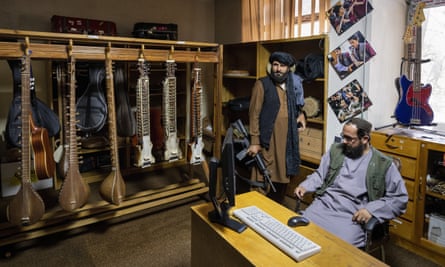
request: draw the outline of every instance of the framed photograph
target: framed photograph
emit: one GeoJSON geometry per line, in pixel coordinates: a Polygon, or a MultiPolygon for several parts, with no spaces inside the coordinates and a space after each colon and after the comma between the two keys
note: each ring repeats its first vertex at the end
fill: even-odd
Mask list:
{"type": "Polygon", "coordinates": [[[377,54],[369,42],[364,38],[363,34],[359,31],[358,31],[352,35],[344,42],[339,46],[332,50],[328,56],[329,62],[341,79],[343,79],[353,72],[377,54]]]}
{"type": "Polygon", "coordinates": [[[337,2],[334,6],[327,11],[327,15],[329,19],[330,23],[338,35],[340,35],[349,29],[353,25],[359,21],[373,10],[372,5],[366,0],[342,0],[337,2]]]}
{"type": "Polygon", "coordinates": [[[372,103],[367,94],[363,88],[357,80],[353,80],[353,81],[342,88],[328,98],[328,103],[334,112],[340,123],[344,122],[361,113],[368,109],[372,104],[372,103]]]}

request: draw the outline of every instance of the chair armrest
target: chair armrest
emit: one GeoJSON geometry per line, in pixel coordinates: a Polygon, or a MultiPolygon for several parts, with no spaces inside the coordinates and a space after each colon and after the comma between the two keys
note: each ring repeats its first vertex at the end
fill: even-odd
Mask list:
{"type": "Polygon", "coordinates": [[[373,230],[376,226],[376,225],[380,224],[377,218],[373,216],[366,224],[365,226],[365,230],[369,232],[369,231],[373,231],[373,230]]]}

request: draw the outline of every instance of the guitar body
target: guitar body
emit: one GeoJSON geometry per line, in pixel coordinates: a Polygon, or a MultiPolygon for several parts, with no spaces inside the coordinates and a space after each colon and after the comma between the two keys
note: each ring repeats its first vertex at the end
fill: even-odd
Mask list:
{"type": "Polygon", "coordinates": [[[90,193],[90,189],[88,185],[84,180],[81,175],[77,166],[75,167],[68,167],[64,181],[59,193],[59,203],[61,207],[65,210],[69,211],[73,211],[83,206],[87,201],[89,197],[90,193]]]}
{"type": "Polygon", "coordinates": [[[125,197],[126,186],[120,171],[112,170],[110,174],[102,181],[99,192],[102,198],[107,201],[116,205],[121,204],[125,197]]]}
{"type": "Polygon", "coordinates": [[[137,159],[136,166],[144,168],[145,167],[151,166],[151,164],[155,162],[155,159],[152,153],[153,144],[152,144],[150,136],[143,136],[142,139],[142,145],[138,145],[136,146],[135,157],[137,159]]]}
{"type": "Polygon", "coordinates": [[[182,158],[182,152],[179,147],[179,140],[176,132],[171,132],[167,137],[165,144],[164,159],[170,161],[174,161],[182,158]]]}
{"type": "Polygon", "coordinates": [[[26,226],[34,223],[38,221],[42,217],[45,212],[44,202],[38,194],[33,188],[30,182],[22,183],[21,187],[14,198],[11,201],[8,206],[6,211],[9,222],[15,225],[21,225],[26,226]]]}
{"type": "Polygon", "coordinates": [[[205,159],[204,156],[203,151],[204,145],[202,137],[198,137],[195,142],[191,143],[189,152],[190,150],[189,163],[195,165],[195,164],[199,164],[205,159]]]}
{"type": "Polygon", "coordinates": [[[430,84],[425,85],[416,90],[414,87],[413,81],[409,80],[405,75],[401,75],[399,83],[400,83],[399,101],[395,111],[395,117],[399,123],[407,125],[412,124],[425,125],[429,125],[432,123],[434,116],[433,110],[428,103],[431,94],[432,88],[430,84]]]}
{"type": "Polygon", "coordinates": [[[31,136],[31,141],[34,154],[34,164],[35,172],[38,178],[39,179],[43,179],[53,177],[56,165],[54,159],[49,139],[49,135],[46,128],[37,127],[34,123],[32,116],[30,116],[31,136]]]}

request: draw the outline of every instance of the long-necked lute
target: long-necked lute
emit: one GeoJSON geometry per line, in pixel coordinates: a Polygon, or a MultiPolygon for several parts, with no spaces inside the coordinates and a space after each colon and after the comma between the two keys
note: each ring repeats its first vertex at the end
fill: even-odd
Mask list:
{"type": "Polygon", "coordinates": [[[193,82],[191,98],[191,116],[191,139],[189,153],[189,160],[190,164],[199,164],[205,159],[203,154],[204,142],[203,144],[202,125],[201,111],[202,99],[202,91],[203,89],[201,81],[201,68],[195,66],[193,70],[193,82]]]}
{"type": "Polygon", "coordinates": [[[145,60],[142,52],[138,62],[139,77],[137,81],[136,96],[137,113],[136,117],[137,121],[137,141],[135,153],[135,166],[144,168],[149,166],[155,162],[155,159],[152,153],[153,146],[150,135],[151,130],[150,115],[150,94],[149,89],[148,64],[145,60]]]}
{"type": "Polygon", "coordinates": [[[21,84],[21,107],[22,111],[21,120],[21,166],[20,170],[21,180],[21,184],[19,190],[9,203],[6,209],[7,220],[14,225],[23,226],[29,225],[34,223],[41,219],[45,212],[45,206],[44,202],[38,193],[33,189],[31,182],[31,167],[30,130],[31,111],[30,94],[30,60],[29,39],[26,37],[24,51],[24,55],[22,61],[21,84]]]}
{"type": "Polygon", "coordinates": [[[100,186],[100,193],[103,199],[115,205],[120,205],[125,197],[126,186],[121,173],[119,163],[118,148],[118,144],[116,126],[115,100],[114,93],[114,85],[112,61],[110,57],[110,45],[106,48],[105,59],[106,85],[107,93],[108,117],[108,126],[110,142],[111,164],[111,172],[102,182],[100,186]]]}
{"type": "Polygon", "coordinates": [[[163,123],[165,139],[165,143],[164,160],[169,161],[174,161],[182,158],[182,152],[179,145],[179,139],[177,133],[177,124],[176,101],[176,81],[175,72],[176,64],[174,60],[168,59],[166,62],[166,77],[163,83],[163,123]]]}
{"type": "Polygon", "coordinates": [[[61,164],[65,164],[65,161],[68,160],[68,164],[64,165],[66,166],[64,180],[59,193],[59,205],[65,210],[72,211],[83,206],[87,201],[90,194],[90,189],[88,184],[83,178],[79,170],[78,145],[76,114],[76,63],[75,59],[71,54],[71,45],[68,49],[69,60],[68,64],[69,86],[69,94],[64,95],[65,99],[69,96],[69,100],[64,101],[65,104],[69,103],[69,107],[65,107],[64,119],[65,142],[69,143],[64,147],[65,151],[64,157],[61,164]]]}

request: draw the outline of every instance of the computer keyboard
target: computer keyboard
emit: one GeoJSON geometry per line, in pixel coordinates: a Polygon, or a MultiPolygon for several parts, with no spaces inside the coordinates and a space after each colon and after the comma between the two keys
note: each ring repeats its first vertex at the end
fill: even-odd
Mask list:
{"type": "Polygon", "coordinates": [[[270,242],[279,248],[291,257],[297,261],[301,261],[321,251],[321,247],[319,245],[308,239],[259,208],[255,206],[248,206],[248,207],[237,209],[233,211],[234,215],[270,242]]]}

